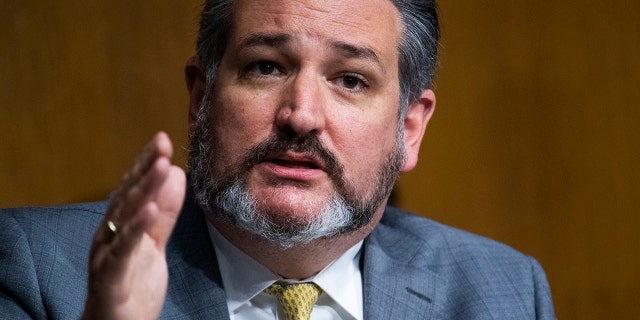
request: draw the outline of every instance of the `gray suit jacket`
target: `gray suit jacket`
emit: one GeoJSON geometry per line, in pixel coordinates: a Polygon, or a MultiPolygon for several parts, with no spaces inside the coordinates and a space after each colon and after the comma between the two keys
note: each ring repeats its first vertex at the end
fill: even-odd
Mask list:
{"type": "MultiPolygon", "coordinates": [[[[393,208],[387,208],[381,222],[364,242],[362,260],[365,319],[555,319],[549,288],[543,271],[536,261],[519,253],[504,245],[409,214],[393,208]]],[[[88,254],[93,234],[109,204],[102,202],[58,207],[7,209],[0,211],[0,319],[73,319],[78,317],[83,309],[86,294],[88,254]]],[[[161,319],[228,319],[226,299],[214,252],[202,212],[188,197],[167,248],[167,260],[169,268],[169,287],[161,319]]]]}

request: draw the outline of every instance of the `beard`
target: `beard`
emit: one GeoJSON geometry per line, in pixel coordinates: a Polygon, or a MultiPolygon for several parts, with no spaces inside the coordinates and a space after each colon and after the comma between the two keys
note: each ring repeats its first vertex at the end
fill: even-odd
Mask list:
{"type": "MultiPolygon", "coordinates": [[[[298,244],[304,244],[319,238],[343,235],[360,229],[369,223],[381,204],[387,200],[398,177],[400,169],[405,159],[402,125],[398,129],[394,148],[387,154],[384,161],[375,172],[377,179],[369,183],[370,194],[362,194],[345,178],[344,169],[335,155],[325,148],[315,134],[300,135],[291,131],[283,131],[252,147],[236,162],[222,169],[215,170],[216,154],[220,154],[220,140],[208,129],[211,122],[210,107],[205,99],[200,109],[196,123],[190,136],[189,165],[191,180],[197,202],[204,211],[214,215],[235,226],[260,236],[283,248],[289,248],[298,244]],[[264,201],[253,197],[248,187],[248,174],[255,165],[286,151],[292,151],[309,155],[319,160],[324,164],[323,168],[333,183],[334,189],[320,209],[306,214],[304,221],[291,218],[261,206],[264,201]]],[[[311,210],[310,205],[304,205],[302,210],[311,210]]]]}

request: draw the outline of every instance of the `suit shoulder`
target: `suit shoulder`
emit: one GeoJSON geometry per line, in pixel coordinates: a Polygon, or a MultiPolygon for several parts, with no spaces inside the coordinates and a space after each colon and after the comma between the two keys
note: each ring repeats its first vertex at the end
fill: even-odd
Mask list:
{"type": "MultiPolygon", "coordinates": [[[[516,311],[530,318],[551,319],[555,318],[548,283],[543,270],[536,260],[502,243],[458,229],[394,208],[387,208],[382,219],[370,238],[369,244],[400,265],[409,265],[428,274],[433,274],[447,283],[446,299],[449,303],[442,312],[449,318],[474,318],[473,314],[494,313],[503,310],[516,311]]],[[[496,318],[512,318],[505,315],[496,318]]]]}
{"type": "Polygon", "coordinates": [[[485,237],[452,227],[394,208],[388,208],[376,232],[377,243],[386,251],[388,255],[399,261],[406,261],[417,265],[421,265],[453,282],[472,279],[480,281],[499,278],[506,282],[519,282],[524,286],[531,286],[536,273],[541,273],[540,267],[536,260],[520,252],[507,245],[485,237]]]}
{"type": "Polygon", "coordinates": [[[407,212],[397,208],[388,207],[380,223],[384,227],[394,231],[407,234],[414,238],[418,243],[422,243],[431,249],[444,249],[454,251],[461,251],[471,255],[480,253],[487,254],[496,254],[512,256],[517,259],[527,258],[516,250],[504,244],[491,239],[434,221],[430,219],[407,212]]]}
{"type": "Polygon", "coordinates": [[[8,208],[0,208],[0,214],[7,214],[17,216],[26,214],[49,213],[56,214],[54,213],[76,212],[74,213],[103,214],[106,210],[108,205],[108,201],[101,201],[97,202],[76,203],[52,206],[28,206],[8,208]]]}
{"type": "Polygon", "coordinates": [[[4,227],[0,232],[2,238],[24,237],[31,242],[42,242],[43,244],[54,239],[66,239],[70,242],[86,238],[91,239],[93,232],[103,217],[108,204],[105,202],[95,202],[91,203],[82,203],[66,205],[45,207],[24,207],[0,209],[0,222],[4,227]]]}
{"type": "Polygon", "coordinates": [[[101,219],[106,211],[108,204],[107,202],[89,202],[54,206],[31,206],[8,208],[0,209],[0,219],[14,219],[18,221],[31,220],[28,218],[44,218],[49,217],[58,219],[62,219],[66,218],[71,219],[76,219],[81,218],[90,219],[94,218],[101,219]]]}

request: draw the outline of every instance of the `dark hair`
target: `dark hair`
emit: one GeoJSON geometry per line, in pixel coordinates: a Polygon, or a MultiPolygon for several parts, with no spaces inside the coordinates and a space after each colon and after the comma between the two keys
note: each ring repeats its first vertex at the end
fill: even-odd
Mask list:
{"type": "MultiPolygon", "coordinates": [[[[399,114],[402,120],[409,104],[418,98],[421,92],[427,88],[432,88],[437,61],[438,45],[440,34],[437,11],[435,0],[391,0],[400,13],[403,24],[403,32],[399,49],[399,62],[400,110],[399,114]]],[[[217,70],[225,50],[233,22],[233,0],[207,0],[202,11],[196,49],[200,65],[206,73],[207,87],[211,86],[216,75],[217,70]]]]}

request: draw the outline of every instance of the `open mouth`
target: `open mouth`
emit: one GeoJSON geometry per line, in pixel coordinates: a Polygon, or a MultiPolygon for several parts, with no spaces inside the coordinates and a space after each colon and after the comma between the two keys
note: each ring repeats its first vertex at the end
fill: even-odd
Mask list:
{"type": "Polygon", "coordinates": [[[286,167],[290,168],[309,169],[319,169],[319,166],[314,163],[310,161],[299,161],[293,160],[277,159],[273,159],[269,161],[277,165],[286,167]]]}

